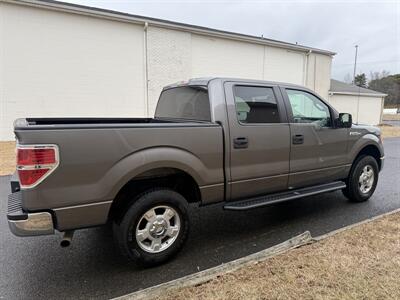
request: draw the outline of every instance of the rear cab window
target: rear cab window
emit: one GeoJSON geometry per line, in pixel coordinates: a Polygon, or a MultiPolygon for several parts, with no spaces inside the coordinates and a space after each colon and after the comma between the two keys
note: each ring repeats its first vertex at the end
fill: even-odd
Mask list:
{"type": "Polygon", "coordinates": [[[211,122],[211,115],[210,104],[207,87],[203,86],[182,86],[180,87],[176,87],[164,90],[160,96],[155,114],[155,119],[175,119],[207,122],[211,122]]]}

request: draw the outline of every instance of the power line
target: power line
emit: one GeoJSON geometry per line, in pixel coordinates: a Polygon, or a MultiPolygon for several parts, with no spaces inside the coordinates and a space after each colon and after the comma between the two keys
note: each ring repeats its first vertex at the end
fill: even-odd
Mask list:
{"type": "MultiPolygon", "coordinates": [[[[380,61],[359,62],[356,63],[358,64],[370,64],[387,63],[396,62],[400,62],[400,60],[398,59],[394,60],[380,61]]],[[[354,62],[350,63],[340,64],[335,64],[335,66],[343,66],[354,65],[354,62]]]]}

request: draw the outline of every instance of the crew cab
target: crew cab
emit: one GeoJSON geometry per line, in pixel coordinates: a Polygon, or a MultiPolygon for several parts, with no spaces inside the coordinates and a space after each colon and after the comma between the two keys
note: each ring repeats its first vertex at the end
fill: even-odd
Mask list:
{"type": "Polygon", "coordinates": [[[74,230],[112,223],[116,244],[128,259],[146,266],[160,264],[175,255],[183,245],[189,231],[188,204],[196,203],[202,206],[222,202],[224,209],[240,212],[311,195],[339,190],[351,201],[360,202],[369,199],[374,192],[383,163],[384,153],[379,128],[352,124],[351,114],[338,112],[316,93],[302,86],[264,81],[226,78],[200,78],[166,86],[160,96],[154,118],[29,118],[15,120],[14,130],[17,141],[17,169],[11,180],[11,190],[7,216],[10,229],[16,236],[27,236],[53,234],[56,230],[65,233],[61,245],[66,246],[70,244],[74,230]]]}

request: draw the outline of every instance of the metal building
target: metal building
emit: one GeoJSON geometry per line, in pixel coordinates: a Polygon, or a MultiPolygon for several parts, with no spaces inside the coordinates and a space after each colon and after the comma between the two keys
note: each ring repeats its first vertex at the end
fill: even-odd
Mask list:
{"type": "Polygon", "coordinates": [[[368,89],[349,84],[331,79],[331,88],[330,88],[328,101],[340,112],[344,112],[351,113],[353,118],[353,122],[361,124],[377,125],[382,122],[382,118],[384,103],[384,98],[388,95],[368,89]]]}
{"type": "Polygon", "coordinates": [[[59,2],[32,0],[0,0],[0,140],[13,140],[12,123],[17,117],[90,116],[107,117],[152,116],[161,89],[164,85],[193,77],[214,76],[227,76],[288,82],[308,86],[327,100],[330,86],[331,63],[333,52],[257,37],[122,13],[59,2]]]}

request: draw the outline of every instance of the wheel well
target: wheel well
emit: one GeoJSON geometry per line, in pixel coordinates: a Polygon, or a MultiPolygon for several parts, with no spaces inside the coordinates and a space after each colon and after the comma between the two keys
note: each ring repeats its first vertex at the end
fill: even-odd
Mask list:
{"type": "Polygon", "coordinates": [[[364,155],[369,155],[375,158],[376,161],[379,167],[379,171],[381,168],[381,155],[379,150],[376,146],[372,145],[365,146],[358,154],[356,158],[356,159],[361,156],[364,155]]]}
{"type": "Polygon", "coordinates": [[[136,198],[140,194],[154,187],[163,187],[171,189],[182,195],[189,203],[200,202],[201,198],[200,190],[195,180],[187,173],[178,169],[170,168],[159,168],[157,169],[150,170],[133,178],[122,187],[115,198],[111,206],[108,218],[110,220],[116,220],[120,219],[126,210],[136,198]]]}

